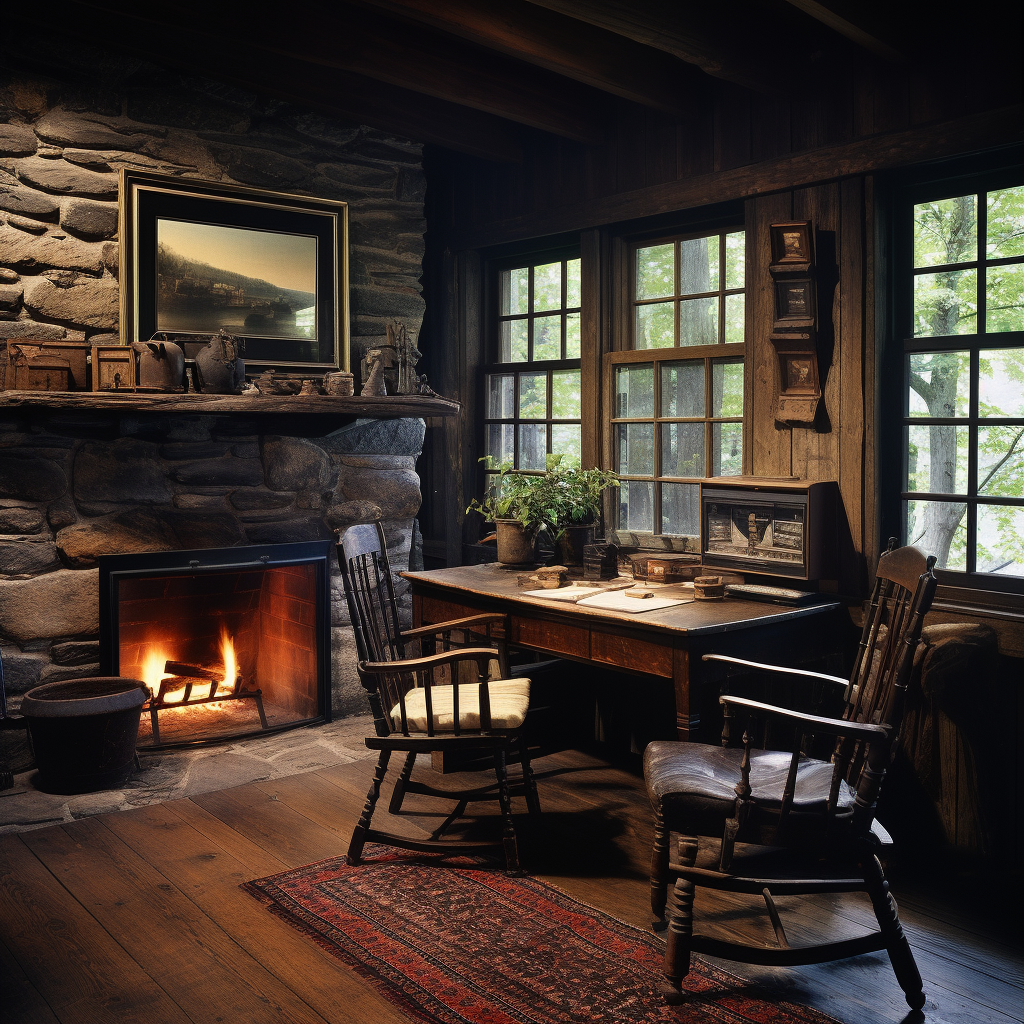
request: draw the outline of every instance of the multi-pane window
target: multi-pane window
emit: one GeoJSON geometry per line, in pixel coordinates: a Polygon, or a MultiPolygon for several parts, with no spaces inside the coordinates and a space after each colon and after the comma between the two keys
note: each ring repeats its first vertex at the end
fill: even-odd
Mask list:
{"type": "Polygon", "coordinates": [[[980,191],[914,204],[911,209],[912,265],[904,278],[912,327],[905,345],[903,429],[905,458],[902,479],[903,520],[906,541],[936,555],[938,567],[961,572],[1024,577],[1024,185],[990,191],[980,191]]]}
{"type": "Polygon", "coordinates": [[[734,231],[693,238],[680,238],[637,246],[633,251],[633,286],[630,298],[632,349],[612,354],[612,435],[613,467],[620,475],[618,529],[639,533],[692,536],[700,533],[699,480],[705,477],[742,473],[744,293],[744,232],[734,231]]]}
{"type": "Polygon", "coordinates": [[[522,472],[544,472],[547,454],[563,454],[565,462],[580,465],[581,454],[580,297],[580,259],[570,258],[503,269],[498,272],[498,359],[485,375],[485,427],[484,450],[490,470],[506,462],[522,472]]]}

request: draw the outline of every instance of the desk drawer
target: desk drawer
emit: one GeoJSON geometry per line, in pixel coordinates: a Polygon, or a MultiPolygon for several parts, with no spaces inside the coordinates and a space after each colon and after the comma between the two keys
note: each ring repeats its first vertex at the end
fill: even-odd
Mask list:
{"type": "Polygon", "coordinates": [[[511,643],[521,643],[547,652],[585,659],[589,657],[590,633],[588,629],[574,626],[512,616],[511,629],[511,643]]]}
{"type": "Polygon", "coordinates": [[[590,656],[593,661],[667,678],[673,678],[673,652],[670,647],[628,637],[604,634],[596,631],[591,636],[591,652],[590,656]]]}

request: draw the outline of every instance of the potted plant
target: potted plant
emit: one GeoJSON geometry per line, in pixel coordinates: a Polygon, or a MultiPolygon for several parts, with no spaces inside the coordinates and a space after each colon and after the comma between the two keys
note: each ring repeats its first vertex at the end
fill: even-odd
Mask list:
{"type": "MultiPolygon", "coordinates": [[[[481,513],[485,520],[495,524],[498,561],[507,564],[524,564],[534,562],[537,534],[546,521],[540,498],[540,484],[544,478],[513,472],[512,462],[503,462],[498,467],[498,477],[483,501],[473,500],[465,511],[481,513]]],[[[489,457],[483,457],[480,461],[493,465],[489,457]]]]}
{"type": "Polygon", "coordinates": [[[618,486],[618,476],[613,471],[595,468],[586,469],[565,464],[563,455],[548,455],[546,473],[539,480],[536,497],[542,507],[544,521],[553,533],[561,561],[567,565],[582,565],[584,544],[592,542],[596,525],[600,517],[604,491],[611,486],[618,486]]]}

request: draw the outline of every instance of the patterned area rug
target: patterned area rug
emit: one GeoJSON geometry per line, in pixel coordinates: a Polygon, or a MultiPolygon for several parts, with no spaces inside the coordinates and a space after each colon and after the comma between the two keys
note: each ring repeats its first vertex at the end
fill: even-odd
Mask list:
{"type": "Polygon", "coordinates": [[[723,1021],[738,1024],[836,1024],[830,1016],[790,1003],[761,1001],[744,993],[744,982],[698,958],[684,985],[691,995],[684,1005],[667,1008],[656,995],[664,944],[652,934],[624,924],[534,879],[509,877],[466,860],[444,863],[367,847],[368,862],[349,868],[341,857],[243,884],[242,888],[267,905],[269,909],[375,985],[388,999],[417,1020],[438,1024],[671,1024],[723,1021]]]}

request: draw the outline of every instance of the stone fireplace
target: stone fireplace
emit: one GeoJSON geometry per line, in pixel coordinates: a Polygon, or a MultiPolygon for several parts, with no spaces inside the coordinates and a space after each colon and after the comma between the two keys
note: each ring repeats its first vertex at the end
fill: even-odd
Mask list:
{"type": "MultiPolygon", "coordinates": [[[[0,647],[12,711],[21,693],[39,683],[100,672],[98,559],[107,555],[327,541],[348,524],[382,518],[396,569],[418,558],[415,518],[421,501],[416,462],[423,443],[425,411],[339,409],[295,399],[285,408],[242,398],[178,408],[126,398],[119,408],[90,406],[88,393],[46,396],[49,402],[11,402],[0,391],[0,647]]],[[[342,200],[349,204],[349,293],[353,367],[367,349],[384,341],[387,323],[399,323],[416,339],[423,320],[424,182],[420,145],[310,110],[114,55],[85,44],[53,42],[44,52],[11,51],[0,74],[0,367],[6,366],[6,343],[34,339],[111,344],[119,341],[118,170],[125,167],[342,200]]],[[[326,714],[344,715],[365,711],[336,565],[330,577],[331,692],[326,714]]]]}

